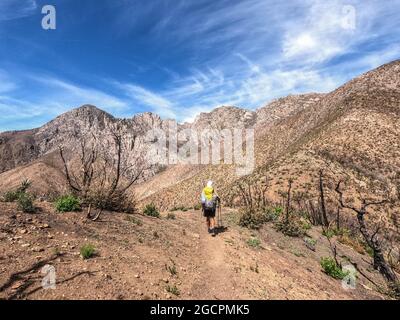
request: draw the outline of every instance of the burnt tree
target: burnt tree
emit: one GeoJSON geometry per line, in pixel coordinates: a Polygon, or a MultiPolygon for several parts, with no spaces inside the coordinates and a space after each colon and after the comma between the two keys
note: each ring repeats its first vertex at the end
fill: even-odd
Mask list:
{"type": "Polygon", "coordinates": [[[324,183],[323,176],[323,172],[322,168],[319,172],[319,184],[320,202],[321,208],[322,222],[325,227],[327,227],[329,226],[329,222],[328,220],[326,206],[325,202],[324,183]]]}
{"type": "Polygon", "coordinates": [[[105,210],[118,211],[134,211],[133,195],[128,195],[128,191],[143,175],[146,169],[146,162],[143,155],[135,153],[133,158],[128,158],[128,149],[133,150],[135,145],[135,139],[127,145],[123,140],[122,135],[112,130],[110,135],[105,137],[103,141],[110,141],[109,145],[103,146],[93,135],[90,143],[83,139],[78,150],[77,164],[69,164],[65,155],[64,148],[60,145],[59,150],[60,156],[64,166],[64,172],[71,192],[80,198],[84,206],[88,206],[87,217],[94,221],[98,220],[101,214],[105,210]]]}
{"type": "Polygon", "coordinates": [[[339,196],[339,202],[342,207],[350,210],[356,213],[360,232],[368,245],[373,251],[373,258],[374,268],[378,270],[383,276],[389,284],[389,287],[394,290],[397,295],[400,295],[400,289],[398,280],[397,276],[385,259],[381,241],[379,241],[378,236],[379,231],[380,227],[378,226],[375,231],[371,233],[368,229],[365,220],[365,216],[367,213],[367,209],[371,206],[381,205],[387,202],[387,200],[375,201],[368,201],[365,199],[361,199],[361,206],[358,208],[344,203],[343,193],[340,189],[342,181],[339,181],[336,187],[336,191],[339,196]]]}

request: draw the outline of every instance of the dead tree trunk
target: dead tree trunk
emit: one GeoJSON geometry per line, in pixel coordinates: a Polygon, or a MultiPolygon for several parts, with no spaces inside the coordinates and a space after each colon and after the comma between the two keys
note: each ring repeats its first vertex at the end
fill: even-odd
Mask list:
{"type": "Polygon", "coordinates": [[[361,207],[358,209],[344,203],[343,196],[343,192],[340,190],[341,180],[336,187],[336,191],[339,195],[339,202],[342,207],[351,210],[357,214],[357,218],[359,225],[359,229],[364,239],[368,245],[373,251],[373,255],[374,267],[379,271],[389,284],[390,287],[394,290],[396,294],[400,295],[400,289],[397,276],[385,259],[381,243],[378,238],[379,227],[373,234],[369,232],[364,219],[368,207],[372,205],[379,205],[385,203],[386,201],[367,202],[364,198],[361,202],[361,207]]]}
{"type": "Polygon", "coordinates": [[[293,180],[289,179],[288,190],[287,196],[286,211],[286,224],[289,224],[290,205],[291,197],[291,192],[293,180]]]}
{"type": "Polygon", "coordinates": [[[328,221],[326,208],[325,201],[324,187],[323,178],[323,170],[320,170],[319,175],[319,182],[320,198],[321,206],[322,222],[325,227],[329,227],[329,221],[328,221]]]}
{"type": "Polygon", "coordinates": [[[340,220],[340,208],[338,205],[336,216],[336,226],[337,230],[340,230],[340,225],[341,227],[340,220]]]}

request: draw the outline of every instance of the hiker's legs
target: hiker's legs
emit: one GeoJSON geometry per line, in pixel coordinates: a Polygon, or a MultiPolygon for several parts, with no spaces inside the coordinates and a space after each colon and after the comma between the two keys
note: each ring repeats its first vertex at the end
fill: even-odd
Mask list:
{"type": "Polygon", "coordinates": [[[207,217],[206,220],[206,224],[208,229],[210,229],[211,225],[210,217],[207,217]]]}
{"type": "Polygon", "coordinates": [[[210,217],[210,228],[213,229],[215,228],[215,218],[214,217],[210,217]]]}

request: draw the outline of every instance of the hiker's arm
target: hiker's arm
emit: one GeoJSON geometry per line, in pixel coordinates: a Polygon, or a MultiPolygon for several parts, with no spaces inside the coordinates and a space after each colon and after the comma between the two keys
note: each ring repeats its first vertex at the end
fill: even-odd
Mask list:
{"type": "Polygon", "coordinates": [[[204,192],[204,190],[201,194],[201,202],[202,210],[204,213],[206,198],[204,192]]]}

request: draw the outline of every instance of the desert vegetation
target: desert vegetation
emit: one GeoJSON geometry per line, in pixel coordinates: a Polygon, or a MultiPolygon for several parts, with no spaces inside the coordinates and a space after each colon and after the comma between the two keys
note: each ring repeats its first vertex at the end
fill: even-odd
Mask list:
{"type": "MultiPolygon", "coordinates": [[[[294,190],[294,181],[291,177],[287,183],[286,190],[277,192],[280,202],[274,202],[268,198],[269,183],[267,176],[259,182],[243,182],[238,186],[241,206],[240,210],[239,225],[251,229],[260,229],[265,223],[272,223],[275,229],[287,236],[294,237],[304,237],[306,244],[311,250],[315,250],[316,241],[307,236],[307,231],[313,227],[319,228],[322,235],[326,238],[329,245],[331,257],[321,257],[321,266],[324,272],[336,279],[343,279],[347,274],[342,268],[342,263],[339,259],[336,242],[340,242],[350,246],[355,250],[372,257],[371,264],[375,270],[379,271],[388,284],[387,294],[399,297],[399,282],[395,269],[397,264],[389,261],[398,260],[398,242],[392,240],[397,236],[390,232],[387,225],[385,229],[382,221],[374,226],[366,220],[371,218],[367,208],[375,206],[377,207],[398,201],[398,198],[374,199],[360,198],[358,207],[345,201],[345,197],[342,189],[343,181],[339,179],[333,192],[330,190],[328,197],[324,173],[324,169],[320,169],[315,184],[316,198],[311,194],[294,190]]],[[[364,273],[359,270],[361,275],[364,273]]],[[[248,243],[252,243],[253,239],[248,243]]]]}
{"type": "Polygon", "coordinates": [[[28,213],[35,213],[36,211],[34,204],[35,197],[27,191],[31,185],[31,180],[30,182],[27,178],[21,182],[21,183],[19,187],[14,190],[7,191],[3,196],[2,199],[3,202],[17,202],[18,206],[23,212],[28,213]]]}
{"type": "Polygon", "coordinates": [[[134,195],[130,192],[130,188],[141,179],[144,173],[146,167],[143,155],[136,155],[133,159],[127,152],[128,148],[134,148],[135,140],[131,141],[125,141],[121,135],[116,133],[116,131],[112,131],[110,137],[106,137],[110,143],[109,147],[104,147],[95,136],[91,137],[90,141],[83,139],[80,145],[78,160],[68,163],[62,146],[59,147],[59,153],[63,163],[65,176],[69,186],[72,195],[78,198],[82,206],[87,207],[87,217],[94,221],[98,220],[103,210],[133,213],[137,211],[134,195]]]}

